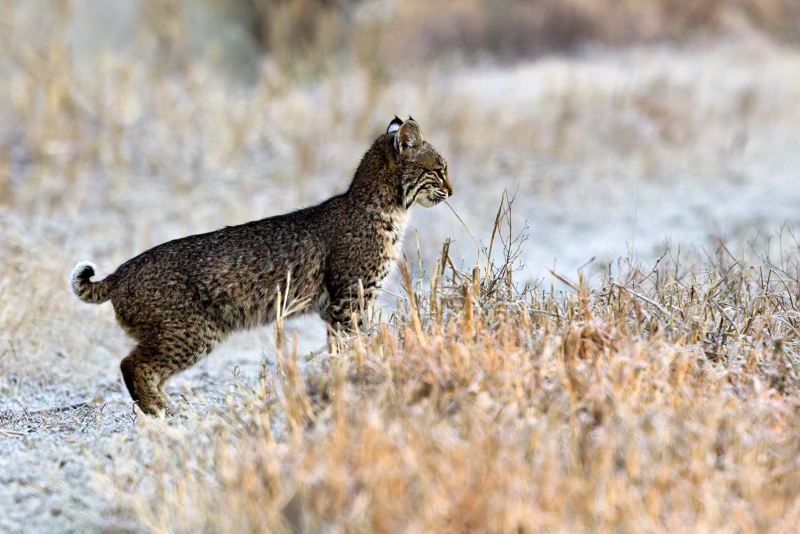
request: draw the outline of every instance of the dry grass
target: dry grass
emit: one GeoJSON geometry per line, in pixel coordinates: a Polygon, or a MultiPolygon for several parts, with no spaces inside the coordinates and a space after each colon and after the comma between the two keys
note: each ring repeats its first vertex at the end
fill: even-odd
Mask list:
{"type": "Polygon", "coordinates": [[[123,435],[105,449],[111,456],[93,460],[98,489],[115,492],[118,506],[153,532],[676,532],[786,532],[798,521],[800,430],[797,420],[800,318],[796,305],[800,267],[797,242],[788,239],[781,267],[732,258],[721,242],[715,258],[686,273],[679,260],[666,257],[650,270],[623,265],[590,285],[581,280],[563,295],[530,285],[520,292],[512,280],[515,265],[482,256],[491,273],[460,272],[443,255],[430,278],[420,279],[392,316],[340,341],[336,354],[318,356],[304,373],[289,345],[278,348],[278,366],[255,385],[232,388],[226,403],[208,414],[188,405],[175,421],[139,421],[135,441],[123,435]]]}
{"type": "MultiPolygon", "coordinates": [[[[413,3],[359,2],[349,19],[306,1],[323,26],[322,34],[296,50],[273,33],[272,56],[257,63],[254,87],[230,82],[188,46],[173,2],[146,2],[137,49],[81,59],[71,52],[68,1],[31,26],[19,17],[28,1],[0,3],[0,503],[0,531],[236,532],[241,531],[782,532],[796,528],[798,509],[798,247],[788,230],[774,234],[784,219],[798,227],[800,53],[743,29],[696,48],[662,44],[503,67],[448,63],[414,64],[431,49],[473,51],[445,39],[409,51],[405,63],[392,59],[417,37],[413,3]],[[107,306],[89,307],[72,298],[64,280],[76,261],[92,258],[105,274],[130,257],[165,240],[267,216],[313,203],[343,189],[365,147],[394,114],[412,114],[449,161],[456,193],[451,203],[477,240],[477,245],[447,208],[415,212],[407,242],[410,275],[392,281],[370,329],[342,340],[337,353],[305,358],[325,340],[320,323],[242,335],[169,385],[168,391],[183,410],[166,421],[135,419],[117,365],[130,348],[107,306]],[[518,190],[513,216],[496,205],[504,189],[518,190]],[[530,220],[529,241],[515,241],[523,220],[530,220]],[[351,41],[340,41],[340,28],[355,28],[351,41]],[[576,276],[574,269],[596,254],[599,258],[576,276]]],[[[504,24],[481,16],[491,3],[461,2],[465,23],[484,25],[461,37],[504,58],[488,36],[504,24]]],[[[594,23],[617,27],[620,14],[669,3],[620,2],[594,23]]],[[[277,2],[266,7],[302,24],[298,4],[277,2]]],[[[532,4],[514,3],[504,15],[525,21],[532,4]]],[[[718,14],[736,8],[730,2],[695,3],[718,14]]],[[[788,5],[762,1],[763,11],[788,5]]]]}

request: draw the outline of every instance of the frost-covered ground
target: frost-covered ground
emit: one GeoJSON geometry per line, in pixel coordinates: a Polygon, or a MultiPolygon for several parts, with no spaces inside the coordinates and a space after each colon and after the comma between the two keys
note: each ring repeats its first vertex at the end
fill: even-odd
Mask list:
{"type": "MultiPolygon", "coordinates": [[[[91,307],[70,295],[65,280],[75,262],[92,258],[106,274],[132,255],[166,240],[278,213],[315,202],[344,189],[361,154],[394,114],[411,114],[421,123],[425,137],[447,156],[456,193],[450,203],[479,241],[487,244],[503,190],[517,194],[513,212],[518,229],[527,219],[530,237],[523,247],[527,267],[517,280],[539,276],[549,279],[548,266],[569,277],[593,256],[598,264],[628,254],[630,246],[645,263],[663,254],[665,240],[686,250],[709,245],[715,235],[740,248],[760,233],[774,235],[784,223],[800,229],[800,51],[779,47],[756,35],[744,34],[681,48],[659,46],[619,51],[588,51],[579,58],[552,58],[513,67],[459,68],[411,73],[377,88],[359,71],[310,86],[240,91],[209,87],[194,80],[162,86],[148,85],[148,74],[134,69],[127,79],[75,80],[98,103],[93,120],[78,116],[78,135],[55,113],[51,129],[24,84],[6,87],[29,114],[16,111],[18,136],[8,134],[10,190],[0,214],[0,532],[142,531],[144,527],[118,512],[121,500],[138,498],[109,491],[92,469],[96,457],[111,457],[138,433],[117,365],[131,345],[114,323],[111,305],[91,307]],[[87,405],[51,414],[48,408],[87,405]]],[[[271,329],[237,336],[196,367],[172,380],[167,390],[180,406],[213,417],[240,388],[255,387],[263,359],[275,362],[271,329]]],[[[456,239],[451,253],[468,265],[475,263],[475,246],[453,213],[443,205],[433,210],[415,209],[405,251],[416,266],[416,230],[426,266],[446,238],[456,239]]],[[[303,354],[324,344],[324,328],[318,320],[294,322],[303,354]]],[[[178,416],[170,423],[177,433],[192,433],[190,418],[178,416]]]]}

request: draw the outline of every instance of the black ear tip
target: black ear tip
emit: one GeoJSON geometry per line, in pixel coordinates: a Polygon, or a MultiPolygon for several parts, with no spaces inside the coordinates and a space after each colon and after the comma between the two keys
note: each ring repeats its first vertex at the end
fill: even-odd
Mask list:
{"type": "Polygon", "coordinates": [[[395,118],[392,120],[387,129],[387,133],[393,133],[399,130],[403,123],[402,119],[401,121],[396,115],[395,118]]]}

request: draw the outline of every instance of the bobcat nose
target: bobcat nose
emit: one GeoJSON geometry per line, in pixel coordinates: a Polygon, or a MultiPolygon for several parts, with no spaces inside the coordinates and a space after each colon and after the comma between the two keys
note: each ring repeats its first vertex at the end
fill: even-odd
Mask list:
{"type": "Polygon", "coordinates": [[[448,194],[448,197],[452,196],[454,192],[453,188],[450,182],[449,181],[447,174],[444,174],[444,184],[448,194]]]}

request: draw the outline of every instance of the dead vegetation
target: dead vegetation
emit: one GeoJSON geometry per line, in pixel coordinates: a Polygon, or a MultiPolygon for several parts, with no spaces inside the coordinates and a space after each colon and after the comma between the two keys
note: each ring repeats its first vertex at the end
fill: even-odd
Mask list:
{"type": "Polygon", "coordinates": [[[651,269],[620,262],[591,283],[579,276],[562,294],[539,284],[521,289],[513,281],[515,235],[495,261],[485,248],[475,270],[455,269],[445,250],[431,273],[416,280],[393,314],[340,341],[336,354],[318,356],[302,371],[297,354],[284,339],[275,373],[264,372],[256,387],[238,386],[210,417],[187,406],[175,421],[141,420],[134,443],[121,437],[110,446],[111,456],[94,460],[97,488],[115,492],[119,508],[137,517],[151,532],[318,532],[331,529],[344,532],[672,532],[677,531],[782,532],[795,523],[800,476],[794,466],[800,450],[797,397],[800,336],[798,242],[787,238],[779,266],[750,253],[735,259],[721,242],[714,257],[694,264],[668,254],[651,269]]]}

